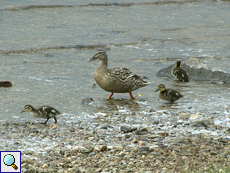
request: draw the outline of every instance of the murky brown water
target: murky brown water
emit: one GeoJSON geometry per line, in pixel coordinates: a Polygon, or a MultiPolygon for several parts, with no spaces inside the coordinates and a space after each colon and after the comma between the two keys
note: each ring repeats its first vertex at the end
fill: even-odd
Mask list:
{"type": "MultiPolygon", "coordinates": [[[[164,109],[174,112],[184,111],[194,113],[199,112],[221,112],[227,106],[230,94],[228,85],[218,85],[207,82],[198,82],[194,81],[184,84],[175,82],[173,77],[169,79],[160,78],[155,75],[157,71],[175,62],[177,58],[182,60],[189,57],[202,57],[203,61],[212,67],[219,68],[229,72],[230,19],[230,1],[163,1],[146,1],[141,3],[134,1],[123,3],[109,4],[102,1],[95,2],[75,1],[60,2],[55,4],[48,1],[41,2],[21,1],[9,1],[4,1],[0,6],[0,24],[1,28],[0,41],[0,58],[1,80],[9,80],[13,83],[13,88],[0,88],[1,101],[0,112],[0,120],[25,121],[35,121],[29,114],[19,114],[25,104],[31,104],[37,107],[45,104],[53,106],[62,112],[66,113],[66,118],[73,117],[81,118],[81,116],[75,116],[99,111],[112,113],[120,106],[138,113],[151,109],[157,110],[164,109]],[[133,96],[140,100],[137,104],[129,101],[129,94],[114,94],[115,100],[107,101],[109,94],[98,87],[92,88],[94,83],[93,74],[99,63],[98,61],[89,63],[85,62],[95,54],[95,50],[101,47],[107,49],[110,67],[126,67],[139,74],[147,76],[150,80],[151,84],[134,92],[133,96]],[[158,94],[154,92],[159,83],[164,83],[168,87],[174,88],[180,91],[185,97],[172,105],[159,99],[158,94]],[[91,96],[95,102],[92,106],[81,106],[81,100],[91,96]],[[50,57],[45,56],[46,52],[54,56],[50,57]]],[[[60,123],[65,119],[59,115],[58,119],[60,123]]]]}

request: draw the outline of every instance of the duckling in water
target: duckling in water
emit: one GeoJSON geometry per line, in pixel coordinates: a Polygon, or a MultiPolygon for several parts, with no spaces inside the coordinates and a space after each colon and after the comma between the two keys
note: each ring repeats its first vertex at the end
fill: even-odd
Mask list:
{"type": "Polygon", "coordinates": [[[178,79],[182,82],[189,82],[189,76],[187,72],[181,67],[181,61],[177,61],[175,67],[172,68],[171,73],[174,77],[178,79]]]}
{"type": "Polygon", "coordinates": [[[147,79],[149,79],[147,77],[138,75],[126,68],[108,68],[108,59],[107,54],[104,50],[100,50],[96,52],[96,53],[93,57],[88,60],[88,63],[97,59],[100,60],[100,63],[94,74],[94,78],[96,82],[100,87],[106,91],[111,92],[111,95],[107,98],[109,99],[112,97],[113,93],[129,93],[130,95],[130,99],[134,99],[132,95],[132,91],[148,85],[149,83],[147,79]]]}
{"type": "Polygon", "coordinates": [[[33,106],[29,105],[25,105],[22,111],[21,112],[21,113],[25,112],[29,112],[35,117],[48,119],[44,122],[45,125],[50,118],[54,118],[55,122],[56,125],[57,121],[57,120],[55,116],[60,115],[58,114],[62,114],[59,111],[54,108],[50,106],[42,106],[37,109],[36,110],[33,106]]]}
{"type": "Polygon", "coordinates": [[[164,84],[160,84],[159,86],[158,84],[158,88],[155,92],[159,91],[159,97],[164,100],[170,101],[170,103],[175,103],[173,102],[181,98],[182,97],[184,96],[182,95],[177,91],[173,89],[166,89],[164,84]]]}

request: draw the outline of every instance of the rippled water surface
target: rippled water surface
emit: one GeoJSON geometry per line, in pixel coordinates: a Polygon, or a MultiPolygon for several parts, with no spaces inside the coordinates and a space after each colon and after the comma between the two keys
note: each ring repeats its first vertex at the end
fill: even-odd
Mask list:
{"type": "MultiPolygon", "coordinates": [[[[192,81],[186,84],[175,82],[174,78],[160,78],[155,75],[157,71],[174,63],[178,59],[182,60],[191,57],[198,57],[212,68],[222,69],[230,73],[229,67],[230,23],[230,5],[229,1],[132,1],[109,3],[102,1],[56,1],[27,1],[3,1],[0,6],[0,24],[1,28],[0,41],[0,60],[1,80],[10,80],[14,86],[10,88],[0,88],[1,101],[0,114],[0,120],[25,121],[36,121],[29,113],[19,114],[25,104],[31,104],[36,107],[43,105],[51,105],[65,114],[58,116],[58,122],[62,123],[74,121],[93,119],[97,121],[114,121],[114,123],[135,123],[135,119],[125,118],[132,112],[143,114],[143,118],[148,117],[144,112],[151,110],[167,110],[172,113],[184,112],[193,113],[199,112],[208,113],[223,113],[228,104],[230,93],[228,84],[219,85],[208,82],[192,81]],[[110,67],[127,67],[138,74],[147,76],[152,81],[150,85],[133,92],[136,101],[129,101],[129,94],[114,94],[114,99],[107,100],[110,93],[104,91],[97,86],[92,87],[95,83],[93,74],[99,63],[98,61],[87,63],[86,61],[93,56],[98,48],[106,49],[108,54],[110,67]],[[181,92],[185,97],[173,104],[158,99],[158,93],[154,92],[159,83],[164,83],[167,87],[174,88],[181,92]],[[91,105],[81,105],[81,99],[92,97],[95,102],[91,105]]],[[[168,117],[163,117],[162,122],[167,121],[168,117]]]]}

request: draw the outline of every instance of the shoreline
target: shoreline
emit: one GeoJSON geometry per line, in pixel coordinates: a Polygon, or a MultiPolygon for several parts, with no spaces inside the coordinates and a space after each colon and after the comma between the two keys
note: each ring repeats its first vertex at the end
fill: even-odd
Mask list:
{"type": "MultiPolygon", "coordinates": [[[[122,125],[111,123],[99,123],[91,121],[80,121],[64,124],[53,124],[45,126],[36,122],[35,123],[27,122],[0,122],[1,134],[1,150],[18,150],[22,151],[22,172],[113,172],[174,172],[211,171],[220,169],[229,171],[230,153],[230,147],[229,128],[226,126],[215,125],[213,121],[206,121],[206,126],[201,119],[194,124],[191,119],[197,114],[193,114],[189,116],[181,113],[178,121],[162,123],[158,121],[152,122],[147,125],[144,123],[138,126],[127,124],[122,125]],[[214,132],[220,136],[212,136],[214,132]],[[186,117],[190,119],[188,123],[186,117]],[[190,132],[194,130],[194,135],[190,132]],[[195,131],[201,131],[196,134],[195,131]]],[[[134,117],[135,115],[129,115],[134,117]]]]}

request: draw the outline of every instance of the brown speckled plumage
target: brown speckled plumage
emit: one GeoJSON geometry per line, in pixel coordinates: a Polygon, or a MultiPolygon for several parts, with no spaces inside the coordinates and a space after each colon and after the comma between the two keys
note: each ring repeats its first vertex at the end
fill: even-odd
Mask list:
{"type": "Polygon", "coordinates": [[[160,84],[159,86],[158,84],[158,89],[155,91],[159,91],[159,96],[161,99],[169,101],[171,103],[175,103],[173,102],[181,98],[182,97],[184,96],[182,95],[177,91],[173,89],[166,89],[164,84],[160,84]]]}
{"type": "Polygon", "coordinates": [[[112,98],[113,93],[125,93],[129,92],[131,100],[132,99],[133,99],[132,93],[131,92],[137,89],[145,86],[149,84],[148,79],[147,77],[137,75],[128,69],[126,68],[112,68],[108,69],[108,59],[107,54],[104,50],[100,50],[96,52],[96,53],[92,58],[87,61],[89,62],[98,59],[100,60],[100,63],[94,74],[94,78],[96,82],[100,87],[106,91],[111,92],[111,94],[108,99],[112,98]]]}
{"type": "Polygon", "coordinates": [[[181,61],[177,61],[175,67],[172,68],[171,73],[173,76],[182,82],[189,82],[189,76],[187,72],[181,67],[181,61]]]}
{"type": "Polygon", "coordinates": [[[50,118],[54,118],[56,124],[57,122],[57,120],[55,116],[61,114],[59,111],[54,108],[50,106],[42,106],[37,109],[36,110],[33,106],[29,105],[25,105],[22,111],[21,112],[21,113],[25,112],[29,112],[35,117],[47,119],[44,123],[45,125],[50,118]]]}

